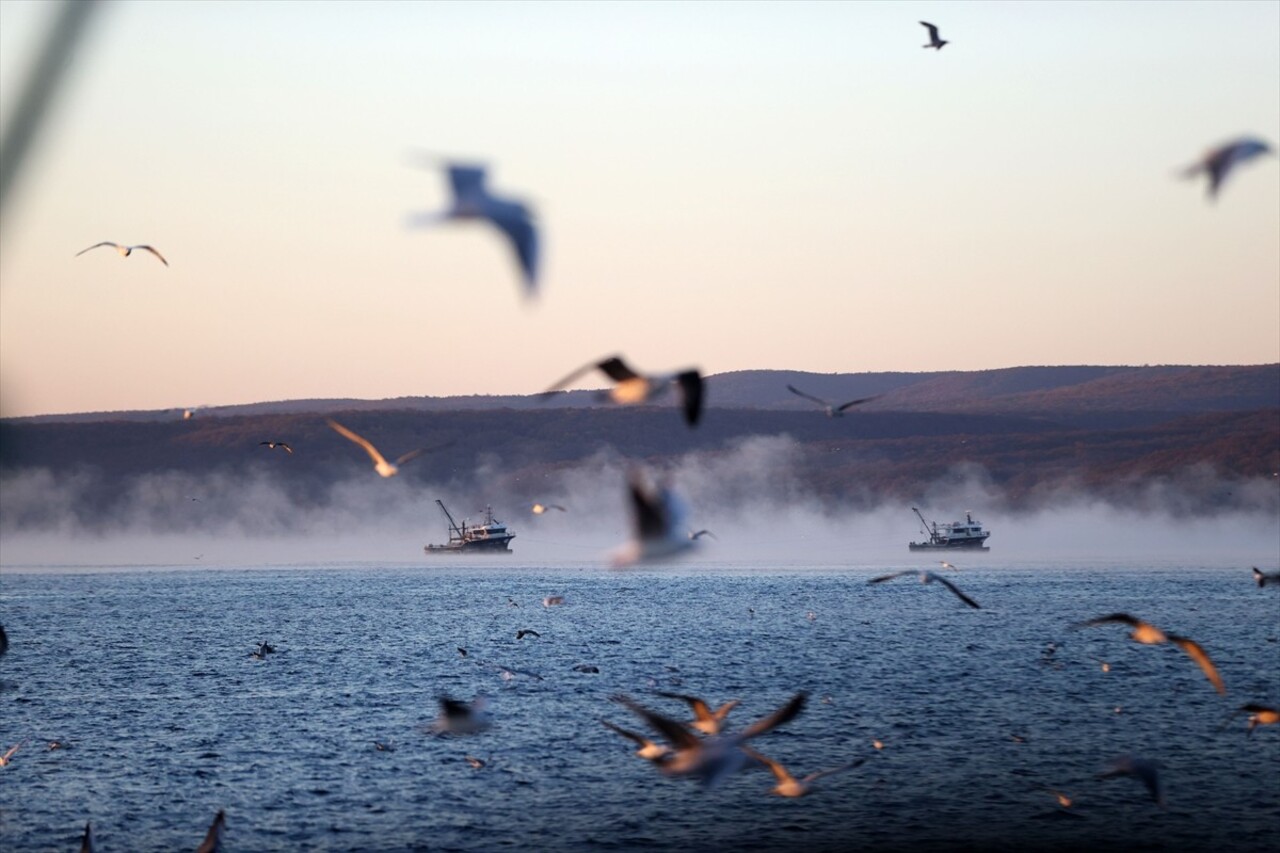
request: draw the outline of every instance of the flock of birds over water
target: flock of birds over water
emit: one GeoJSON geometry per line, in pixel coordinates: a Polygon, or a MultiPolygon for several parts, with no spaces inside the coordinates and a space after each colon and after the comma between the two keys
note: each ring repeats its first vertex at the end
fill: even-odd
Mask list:
{"type": "MultiPolygon", "coordinates": [[[[807,704],[807,694],[799,691],[773,712],[734,731],[727,718],[740,699],[730,700],[716,707],[697,696],[656,691],[654,696],[687,706],[693,719],[654,710],[625,694],[614,695],[612,701],[635,716],[649,731],[641,734],[604,718],[599,722],[635,746],[635,755],[666,776],[693,778],[713,787],[744,769],[767,769],[776,782],[769,792],[786,798],[809,795],[818,779],[857,768],[875,755],[859,756],[839,765],[798,776],[757,748],[764,736],[798,716],[807,704]]],[[[489,224],[503,236],[514,254],[526,299],[537,295],[540,229],[533,211],[524,202],[491,192],[484,165],[435,159],[431,165],[443,168],[451,190],[451,204],[444,210],[409,215],[408,224],[414,228],[467,220],[489,224]]],[[[630,540],[612,554],[616,568],[669,559],[693,548],[711,532],[686,527],[686,507],[668,483],[654,485],[646,473],[634,468],[627,479],[633,531],[630,540]]],[[[698,425],[704,399],[703,378],[695,367],[651,375],[633,369],[618,355],[580,366],[543,392],[544,398],[554,395],[596,370],[612,384],[600,394],[603,401],[625,406],[647,403],[675,388],[680,397],[682,415],[690,428],[698,425]]],[[[1088,628],[1124,625],[1131,640],[1144,645],[1171,645],[1187,655],[1220,695],[1228,688],[1206,649],[1198,642],[1123,612],[1084,620],[1073,627],[1088,628]]],[[[1275,151],[1267,141],[1244,136],[1216,146],[1180,173],[1187,178],[1205,177],[1209,200],[1216,199],[1229,175],[1242,164],[1275,151]]],[[[438,737],[467,737],[489,729],[492,721],[483,696],[467,702],[441,695],[438,716],[428,730],[438,737]]],[[[1128,776],[1142,782],[1157,805],[1164,801],[1159,761],[1148,757],[1120,755],[1098,777],[1128,776]]],[[[330,417],[328,426],[366,452],[378,476],[393,477],[401,466],[427,451],[418,448],[388,461],[373,443],[330,417]]],[[[933,570],[907,569],[869,579],[872,586],[913,576],[925,585],[937,583],[967,608],[980,609],[980,604],[952,580],[933,570]]],[[[1224,726],[1241,713],[1247,715],[1247,732],[1280,722],[1280,709],[1251,700],[1232,711],[1224,726]]],[[[167,258],[153,245],[100,241],[76,253],[78,257],[99,248],[113,248],[123,259],[144,252],[168,267],[167,258]]],[[[838,417],[874,396],[835,404],[787,384],[787,391],[816,405],[829,417],[838,417]]],[[[196,853],[212,853],[220,849],[226,816],[219,810],[196,853]]],[[[949,43],[934,24],[921,21],[930,41],[922,47],[939,51],[949,43]]],[[[1280,575],[1253,568],[1258,587],[1280,586],[1280,575]]],[[[25,740],[0,755],[0,768],[15,764],[25,740]]],[[[266,661],[277,649],[264,641],[250,654],[255,661],[266,661]]],[[[266,449],[295,453],[290,442],[274,439],[260,441],[266,449]]],[[[1052,789],[1062,812],[1075,815],[1070,796],[1052,789]]],[[[534,503],[531,512],[568,511],[561,505],[534,503]]],[[[93,851],[92,827],[86,823],[81,851],[93,851]]],[[[562,596],[548,596],[541,604],[553,608],[567,603],[562,596]]],[[[9,640],[0,626],[0,656],[9,650],[9,640]]],[[[393,744],[374,741],[376,750],[393,750],[393,744]]],[[[1057,645],[1049,644],[1043,658],[1052,660],[1057,645]]],[[[522,630],[517,639],[540,636],[536,631],[522,630]]],[[[466,756],[473,767],[483,767],[482,759],[466,756]]],[[[49,742],[49,749],[63,748],[64,743],[49,742]]],[[[941,560],[943,570],[956,567],[941,560]]]]}

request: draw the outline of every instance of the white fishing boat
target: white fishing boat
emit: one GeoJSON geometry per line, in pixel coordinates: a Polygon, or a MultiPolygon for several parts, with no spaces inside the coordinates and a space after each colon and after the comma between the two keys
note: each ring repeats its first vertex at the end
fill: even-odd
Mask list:
{"type": "Polygon", "coordinates": [[[930,522],[923,516],[918,508],[912,507],[924,527],[922,531],[929,537],[927,541],[909,543],[909,551],[947,550],[958,549],[988,551],[985,542],[990,535],[989,531],[984,530],[980,522],[973,519],[971,514],[966,512],[966,520],[947,523],[930,522]]]}
{"type": "Polygon", "coordinates": [[[512,553],[508,545],[515,536],[506,525],[494,518],[491,507],[486,506],[483,521],[477,524],[471,524],[465,518],[461,525],[457,524],[441,500],[435,501],[447,519],[449,538],[446,544],[424,546],[424,552],[429,555],[450,554],[503,554],[512,553]]]}

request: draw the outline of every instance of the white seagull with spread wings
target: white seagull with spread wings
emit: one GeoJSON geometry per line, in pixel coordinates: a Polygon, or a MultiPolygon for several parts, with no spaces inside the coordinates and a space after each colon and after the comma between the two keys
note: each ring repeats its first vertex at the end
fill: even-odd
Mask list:
{"type": "Polygon", "coordinates": [[[423,448],[415,450],[398,457],[394,464],[388,463],[374,445],[356,433],[345,427],[334,420],[328,419],[327,424],[340,434],[363,448],[373,461],[376,472],[386,479],[398,473],[399,466],[409,461],[424,452],[423,448]]]}
{"type": "Polygon", "coordinates": [[[167,261],[158,250],[149,245],[139,245],[127,246],[109,241],[104,241],[93,245],[77,253],[77,257],[91,250],[99,247],[108,246],[115,248],[122,257],[127,257],[135,250],[140,250],[148,252],[152,254],[160,260],[166,267],[169,266],[167,261]]]}

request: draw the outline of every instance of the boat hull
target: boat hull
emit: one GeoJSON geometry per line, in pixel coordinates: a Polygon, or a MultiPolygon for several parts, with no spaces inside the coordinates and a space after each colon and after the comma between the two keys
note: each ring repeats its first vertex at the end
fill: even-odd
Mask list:
{"type": "Polygon", "coordinates": [[[958,542],[936,543],[909,543],[909,551],[964,550],[969,551],[990,551],[989,547],[985,546],[982,541],[956,541],[958,542]]]}
{"type": "Polygon", "coordinates": [[[440,545],[424,545],[424,553],[431,555],[462,554],[476,554],[483,555],[506,554],[514,553],[507,545],[515,535],[507,537],[497,537],[490,539],[478,540],[440,545]]]}

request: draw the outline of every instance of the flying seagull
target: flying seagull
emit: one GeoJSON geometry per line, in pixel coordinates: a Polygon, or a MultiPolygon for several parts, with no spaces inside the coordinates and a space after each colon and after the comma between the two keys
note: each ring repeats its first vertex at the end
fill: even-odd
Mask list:
{"type": "Polygon", "coordinates": [[[689,538],[692,540],[697,540],[704,536],[707,536],[713,539],[718,539],[713,532],[707,529],[702,529],[697,531],[689,531],[689,538]]]}
{"type": "Polygon", "coordinates": [[[444,162],[452,193],[452,204],[443,211],[410,215],[409,223],[413,226],[431,225],[444,221],[469,220],[481,220],[489,222],[504,234],[510,242],[521,270],[526,297],[536,296],[539,237],[533,213],[524,203],[491,194],[486,185],[486,169],[482,165],[444,162]]]}
{"type": "Polygon", "coordinates": [[[489,715],[484,710],[486,703],[485,697],[477,697],[469,705],[446,696],[439,697],[440,713],[430,728],[437,734],[473,734],[487,729],[490,725],[489,715]]]}
{"type": "Polygon", "coordinates": [[[683,500],[671,489],[665,486],[652,486],[639,470],[631,470],[628,485],[632,519],[632,538],[614,551],[612,560],[615,568],[646,562],[671,558],[696,547],[698,543],[685,532],[688,528],[684,521],[688,511],[683,500]]]}
{"type": "Polygon", "coordinates": [[[1272,147],[1266,142],[1255,138],[1243,137],[1207,151],[1200,160],[1183,170],[1182,177],[1193,178],[1203,172],[1208,175],[1207,193],[1211,200],[1215,199],[1223,183],[1236,166],[1262,155],[1274,153],[1272,147]]]}
{"type": "Polygon", "coordinates": [[[789,773],[783,765],[751,748],[743,746],[743,751],[749,756],[767,767],[773,774],[778,783],[769,792],[779,796],[791,798],[804,796],[809,793],[816,781],[820,778],[857,767],[866,762],[866,758],[859,759],[838,767],[811,773],[798,780],[789,773]]]}
{"type": "Polygon", "coordinates": [[[1271,725],[1280,723],[1280,709],[1256,703],[1247,703],[1232,713],[1219,729],[1224,728],[1240,713],[1248,713],[1247,724],[1247,734],[1252,735],[1254,728],[1260,725],[1271,725]]]}
{"type": "Polygon", "coordinates": [[[602,397],[618,404],[627,405],[644,403],[663,394],[672,383],[676,384],[680,390],[685,419],[689,426],[696,425],[701,414],[703,393],[703,380],[698,370],[692,368],[670,374],[643,376],[633,370],[618,356],[612,356],[601,361],[588,364],[575,370],[542,393],[544,399],[563,389],[584,374],[594,369],[602,371],[615,383],[613,388],[602,393],[602,397]]]}
{"type": "Polygon", "coordinates": [[[638,757],[659,764],[666,760],[670,753],[670,748],[663,744],[658,743],[644,736],[620,727],[607,720],[601,719],[601,723],[618,734],[634,742],[638,748],[634,754],[638,757]]]}
{"type": "Polygon", "coordinates": [[[771,714],[734,733],[701,738],[681,723],[645,708],[625,695],[616,695],[613,699],[631,710],[643,719],[670,743],[673,751],[669,759],[658,766],[664,774],[674,776],[695,776],[708,786],[715,786],[753,760],[741,747],[749,740],[759,736],[794,718],[803,709],[807,694],[800,692],[771,714]]]}
{"type": "Polygon", "coordinates": [[[530,629],[519,629],[516,634],[516,639],[520,640],[527,636],[531,636],[537,638],[541,636],[537,631],[530,629]]]}
{"type": "Polygon", "coordinates": [[[928,48],[933,48],[940,51],[943,46],[949,42],[940,38],[938,28],[934,25],[928,22],[920,21],[919,23],[927,29],[930,39],[930,43],[921,47],[928,48]]]}
{"type": "Polygon", "coordinates": [[[93,249],[104,246],[109,246],[115,248],[122,257],[127,257],[135,250],[142,250],[150,253],[157,257],[167,268],[168,262],[156,249],[149,245],[140,245],[126,246],[109,241],[103,241],[87,248],[76,253],[77,257],[93,249]]]}
{"type": "Polygon", "coordinates": [[[695,720],[687,725],[706,735],[715,735],[719,734],[725,718],[732,709],[739,704],[740,700],[736,699],[727,702],[713,711],[704,700],[696,696],[658,691],[658,695],[668,698],[681,700],[687,703],[695,714],[695,720]]]}
{"type": "Polygon", "coordinates": [[[1124,613],[1115,613],[1078,624],[1074,627],[1091,627],[1112,623],[1120,623],[1134,628],[1128,637],[1138,643],[1153,645],[1169,642],[1177,646],[1199,665],[1216,690],[1221,694],[1226,692],[1225,686],[1214,665],[1202,647],[1191,639],[1174,634],[1165,632],[1151,624],[1124,613]]]}
{"type": "Polygon", "coordinates": [[[567,512],[566,508],[560,505],[550,504],[545,505],[540,503],[535,503],[531,505],[531,512],[537,515],[543,514],[551,510],[556,510],[562,512],[567,512]]]}
{"type": "Polygon", "coordinates": [[[788,383],[786,388],[796,395],[811,401],[824,408],[828,417],[841,417],[846,410],[854,406],[876,399],[878,395],[869,397],[852,400],[839,406],[835,406],[827,401],[799,390],[788,383]]]}
{"type": "Polygon", "coordinates": [[[1280,572],[1274,573],[1265,573],[1255,566],[1252,569],[1252,574],[1257,586],[1261,588],[1270,583],[1280,586],[1280,572]]]}
{"type": "Polygon", "coordinates": [[[260,441],[258,446],[265,446],[271,449],[281,448],[291,455],[293,451],[290,445],[282,441],[260,441]]]}
{"type": "Polygon", "coordinates": [[[919,575],[923,584],[927,584],[936,581],[942,584],[962,601],[969,606],[976,609],[980,609],[980,605],[974,600],[965,594],[954,584],[940,575],[928,570],[909,569],[869,579],[868,583],[873,584],[880,583],[907,575],[919,575]]]}
{"type": "Polygon", "coordinates": [[[1159,775],[1157,762],[1142,758],[1124,755],[1118,757],[1111,762],[1107,770],[1100,774],[1098,778],[1103,779],[1121,776],[1130,776],[1142,782],[1147,788],[1156,804],[1164,806],[1163,788],[1159,775]]]}
{"type": "Polygon", "coordinates": [[[327,419],[328,425],[340,434],[362,447],[366,451],[373,461],[376,472],[382,477],[387,478],[397,474],[400,466],[424,452],[423,449],[414,450],[399,457],[394,464],[388,463],[380,453],[370,442],[332,419],[327,419]]]}

